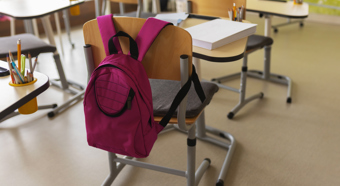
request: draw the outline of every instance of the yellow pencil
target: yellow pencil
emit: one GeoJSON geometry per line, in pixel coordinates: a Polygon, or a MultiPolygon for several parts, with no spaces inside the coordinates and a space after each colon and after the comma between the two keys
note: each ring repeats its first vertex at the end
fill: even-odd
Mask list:
{"type": "Polygon", "coordinates": [[[18,67],[19,72],[21,72],[21,41],[22,40],[18,39],[17,44],[17,53],[18,67]]]}

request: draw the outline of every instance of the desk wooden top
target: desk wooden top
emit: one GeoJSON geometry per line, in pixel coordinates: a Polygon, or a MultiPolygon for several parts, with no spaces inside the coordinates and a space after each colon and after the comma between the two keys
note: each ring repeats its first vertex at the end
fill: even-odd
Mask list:
{"type": "Polygon", "coordinates": [[[8,16],[13,17],[16,19],[27,19],[38,18],[58,11],[69,8],[76,5],[80,4],[84,2],[84,0],[78,0],[74,1],[66,0],[0,0],[0,13],[4,14],[8,16]]]}
{"type": "MultiPolygon", "coordinates": [[[[38,79],[37,80],[34,84],[20,87],[14,87],[10,85],[9,84],[9,83],[11,79],[9,75],[8,76],[0,77],[0,120],[20,107],[26,103],[40,94],[44,91],[50,86],[49,82],[49,78],[45,75],[41,73],[37,72],[34,72],[34,77],[38,79]]],[[[0,61],[0,66],[8,69],[8,63],[3,61],[0,61]]]]}
{"type": "Polygon", "coordinates": [[[296,4],[295,5],[293,1],[283,2],[264,0],[247,0],[246,9],[247,11],[260,13],[290,18],[304,18],[308,17],[309,11],[309,7],[307,3],[300,4],[296,4]]]}
{"type": "MultiPolygon", "coordinates": [[[[205,49],[200,47],[193,46],[193,56],[197,58],[202,59],[213,62],[231,62],[243,58],[247,42],[248,37],[246,37],[223,46],[212,50],[205,49]]],[[[192,15],[180,24],[180,27],[185,28],[186,28],[209,21],[209,19],[204,19],[204,17],[209,17],[207,16],[198,16],[199,18],[195,17],[195,15],[192,15]]],[[[211,20],[215,18],[210,19],[211,20]]]]}

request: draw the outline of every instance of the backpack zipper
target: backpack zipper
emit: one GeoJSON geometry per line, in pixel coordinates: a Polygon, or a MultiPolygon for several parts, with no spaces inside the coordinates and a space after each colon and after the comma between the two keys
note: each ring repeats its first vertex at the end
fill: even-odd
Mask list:
{"type": "MultiPolygon", "coordinates": [[[[127,101],[127,109],[130,110],[132,106],[132,100],[135,94],[135,93],[131,87],[127,101]]],[[[111,67],[116,68],[122,71],[123,72],[132,80],[132,78],[123,70],[117,66],[110,64],[107,64],[103,65],[95,69],[95,71],[96,71],[101,68],[104,67],[111,67]]],[[[138,91],[139,94],[144,103],[146,104],[144,99],[140,92],[138,91]]],[[[150,124],[151,126],[151,123],[150,124]]]]}
{"type": "MultiPolygon", "coordinates": [[[[132,80],[132,78],[123,70],[117,66],[110,64],[107,64],[103,65],[99,67],[96,67],[98,68],[94,70],[96,71],[101,68],[104,67],[111,67],[116,68],[122,71],[123,72],[132,80]]],[[[145,104],[145,101],[143,97],[139,91],[138,92],[140,96],[144,102],[145,104]]],[[[135,84],[136,86],[136,83],[135,84]]]]}

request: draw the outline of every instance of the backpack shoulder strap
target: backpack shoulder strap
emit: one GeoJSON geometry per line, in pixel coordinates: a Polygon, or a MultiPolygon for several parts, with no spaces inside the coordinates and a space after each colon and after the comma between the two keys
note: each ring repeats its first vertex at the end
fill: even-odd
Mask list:
{"type": "Polygon", "coordinates": [[[187,95],[189,91],[191,86],[191,82],[193,82],[197,94],[202,103],[204,102],[206,98],[202,87],[195,69],[194,65],[192,65],[192,74],[189,78],[187,82],[184,84],[175,97],[167,113],[166,114],[159,123],[161,126],[166,127],[166,126],[175,112],[177,108],[186,95],[187,95]]]}
{"type": "Polygon", "coordinates": [[[139,32],[135,40],[137,43],[139,51],[139,54],[138,61],[142,61],[146,53],[153,42],[159,33],[164,27],[168,25],[172,25],[171,23],[153,18],[148,18],[139,32]]]}
{"type": "MultiPolygon", "coordinates": [[[[97,21],[100,32],[106,55],[110,55],[108,45],[110,38],[116,34],[116,32],[112,18],[113,16],[113,14],[108,14],[110,15],[105,15],[97,17],[97,21]]],[[[118,52],[118,53],[122,53],[122,51],[118,39],[114,39],[114,44],[118,52]]]]}

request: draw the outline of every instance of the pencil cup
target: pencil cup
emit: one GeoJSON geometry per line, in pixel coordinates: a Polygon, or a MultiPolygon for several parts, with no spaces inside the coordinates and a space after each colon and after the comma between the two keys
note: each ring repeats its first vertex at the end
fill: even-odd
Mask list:
{"type": "MultiPolygon", "coordinates": [[[[34,98],[19,108],[18,110],[20,114],[31,114],[37,111],[38,109],[37,101],[36,97],[34,98]]],[[[34,80],[28,83],[22,84],[13,84],[12,82],[8,83],[12,86],[16,87],[20,87],[29,85],[34,84],[37,80],[35,77],[34,80]]]]}
{"type": "MultiPolygon", "coordinates": [[[[72,16],[76,16],[80,15],[80,7],[81,6],[77,5],[70,8],[70,13],[72,16]]],[[[72,1],[76,1],[74,0],[70,0],[70,2],[72,1]]]]}

